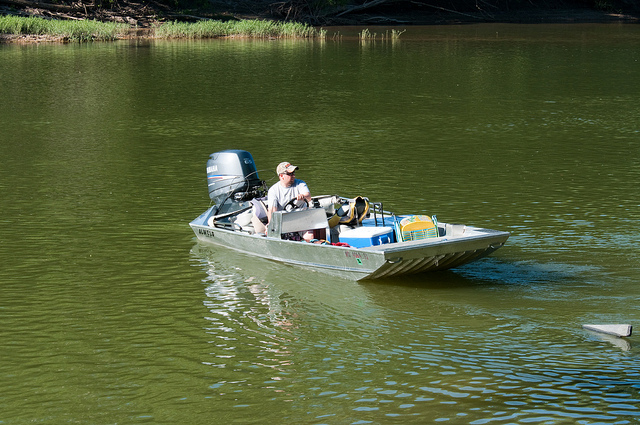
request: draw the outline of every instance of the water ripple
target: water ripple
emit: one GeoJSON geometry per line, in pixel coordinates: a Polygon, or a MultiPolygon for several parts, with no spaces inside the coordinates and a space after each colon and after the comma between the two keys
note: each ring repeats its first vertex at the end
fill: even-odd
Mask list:
{"type": "MultiPolygon", "coordinates": [[[[413,417],[432,422],[443,421],[473,423],[616,423],[640,419],[640,365],[632,348],[625,351],[583,331],[567,333],[556,327],[524,322],[522,312],[497,317],[478,297],[476,306],[458,306],[444,295],[431,291],[431,299],[416,303],[413,286],[361,285],[349,282],[313,279],[306,282],[286,277],[268,262],[245,262],[242,267],[231,267],[224,262],[224,251],[215,251],[217,260],[206,260],[205,300],[212,359],[202,363],[227,372],[219,374],[211,387],[221,399],[242,399],[232,409],[276,403],[280,400],[300,407],[303,411],[285,416],[287,420],[320,423],[378,423],[381,417],[406,421],[413,417]],[[330,296],[338,287],[342,293],[339,299],[330,296]],[[266,270],[261,278],[255,270],[266,270]],[[270,277],[274,269],[278,283],[270,277]]],[[[456,279],[454,275],[445,275],[445,279],[456,279]]]]}

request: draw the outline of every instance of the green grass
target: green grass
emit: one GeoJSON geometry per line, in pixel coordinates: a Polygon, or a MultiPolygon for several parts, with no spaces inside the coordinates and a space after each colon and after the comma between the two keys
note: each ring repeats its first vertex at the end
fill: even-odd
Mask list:
{"type": "Polygon", "coordinates": [[[290,22],[285,23],[281,22],[253,20],[225,21],[204,20],[195,23],[169,22],[159,25],[154,28],[156,38],[183,38],[192,39],[226,37],[233,36],[253,38],[306,38],[325,37],[326,31],[316,29],[306,24],[290,22]]]}
{"type": "MultiPolygon", "coordinates": [[[[399,30],[392,29],[390,34],[387,30],[379,36],[382,41],[392,40],[390,41],[395,41],[399,40],[401,34],[405,32],[406,30],[399,31],[399,30]]],[[[361,41],[376,41],[378,37],[378,33],[372,33],[366,28],[361,31],[359,35],[361,41]]]]}
{"type": "MultiPolygon", "coordinates": [[[[229,21],[203,20],[194,23],[174,22],[161,23],[153,27],[151,36],[161,39],[196,39],[226,37],[269,38],[326,38],[326,29],[317,29],[307,24],[291,22],[284,22],[253,20],[229,21]]],[[[100,22],[93,20],[51,20],[35,17],[0,16],[0,34],[29,35],[43,35],[62,39],[66,41],[76,41],[80,42],[89,41],[115,40],[126,36],[130,29],[129,25],[121,23],[100,22]]]]}
{"type": "Polygon", "coordinates": [[[52,20],[35,17],[21,17],[8,15],[6,16],[0,16],[0,33],[19,35],[46,35],[63,39],[69,41],[75,41],[82,42],[87,41],[114,40],[122,37],[126,35],[130,28],[128,24],[119,23],[101,22],[93,20],[52,20]]]}

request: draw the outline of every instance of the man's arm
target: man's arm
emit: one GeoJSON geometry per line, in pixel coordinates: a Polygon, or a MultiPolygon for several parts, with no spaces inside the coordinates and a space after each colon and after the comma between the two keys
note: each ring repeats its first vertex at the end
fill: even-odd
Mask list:
{"type": "Polygon", "coordinates": [[[296,199],[299,200],[305,199],[309,205],[311,202],[311,197],[310,192],[305,192],[307,193],[301,193],[296,196],[296,199]]]}
{"type": "Polygon", "coordinates": [[[270,223],[272,215],[273,212],[276,211],[276,208],[272,206],[267,209],[267,217],[268,221],[267,222],[267,226],[270,223]]]}
{"type": "Polygon", "coordinates": [[[296,200],[306,200],[307,204],[311,206],[311,198],[310,191],[306,183],[303,181],[298,180],[298,189],[300,193],[296,196],[296,200]]]}

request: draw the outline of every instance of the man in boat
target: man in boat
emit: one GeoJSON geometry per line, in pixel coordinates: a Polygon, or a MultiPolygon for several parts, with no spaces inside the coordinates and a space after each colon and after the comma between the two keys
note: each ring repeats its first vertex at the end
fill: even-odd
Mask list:
{"type": "MultiPolygon", "coordinates": [[[[288,162],[281,162],[276,169],[279,181],[270,187],[267,198],[267,225],[271,218],[273,212],[284,210],[290,203],[294,208],[305,209],[311,202],[311,197],[309,189],[305,182],[295,177],[295,172],[299,167],[295,166],[288,162]]],[[[256,233],[266,233],[266,225],[254,216],[253,222],[256,233]]]]}

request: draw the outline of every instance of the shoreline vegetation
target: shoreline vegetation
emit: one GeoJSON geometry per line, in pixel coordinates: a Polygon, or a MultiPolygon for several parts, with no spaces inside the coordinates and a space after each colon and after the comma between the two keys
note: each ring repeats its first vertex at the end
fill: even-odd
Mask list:
{"type": "MultiPolygon", "coordinates": [[[[193,23],[172,21],[153,27],[146,32],[144,38],[163,39],[199,39],[232,37],[255,38],[286,38],[327,39],[327,31],[322,28],[315,28],[306,23],[253,20],[225,21],[206,20],[193,23]]],[[[45,38],[51,41],[72,42],[107,41],[114,41],[120,39],[141,38],[140,34],[132,35],[132,29],[128,24],[87,20],[77,21],[47,20],[42,18],[32,17],[0,16],[0,34],[7,34],[19,37],[45,38]]],[[[393,29],[379,35],[371,32],[366,27],[359,34],[361,40],[397,40],[404,31],[400,31],[393,29]]]]}
{"type": "MultiPolygon", "coordinates": [[[[327,31],[323,26],[357,25],[365,28],[360,34],[361,40],[375,40],[379,35],[368,31],[367,26],[387,26],[390,30],[382,34],[382,39],[397,40],[402,32],[390,28],[399,26],[405,28],[411,25],[440,25],[490,22],[513,23],[594,23],[615,22],[640,23],[640,6],[631,0],[596,0],[597,7],[584,7],[584,0],[558,0],[554,7],[531,7],[531,0],[474,0],[431,0],[430,4],[413,0],[405,3],[400,0],[293,0],[281,4],[279,8],[273,10],[271,0],[236,0],[232,9],[224,9],[231,3],[218,0],[209,0],[205,9],[175,9],[162,4],[162,0],[142,5],[130,0],[108,0],[111,6],[107,7],[93,0],[89,3],[78,2],[69,4],[44,2],[37,0],[0,0],[0,43],[71,42],[111,41],[125,39],[198,39],[231,37],[277,39],[288,38],[311,39],[327,39],[327,31]],[[324,2],[332,8],[311,10],[307,6],[324,2]],[[507,7],[497,7],[506,1],[507,7]],[[472,2],[476,8],[468,9],[472,2]]],[[[188,0],[171,0],[178,4],[188,0]]]]}
{"type": "Polygon", "coordinates": [[[45,40],[67,42],[111,41],[123,38],[129,31],[129,25],[123,23],[101,22],[94,20],[55,20],[36,17],[0,16],[0,33],[9,38],[16,38],[25,37],[28,42],[30,38],[35,41],[39,39],[45,40]]]}
{"type": "Polygon", "coordinates": [[[159,24],[145,30],[140,31],[126,23],[104,22],[93,20],[56,20],[34,17],[0,16],[0,34],[5,35],[5,42],[10,40],[19,41],[21,37],[26,41],[86,42],[93,41],[113,41],[121,39],[141,38],[164,39],[197,39],[231,37],[260,38],[326,38],[326,30],[319,28],[315,28],[305,23],[256,20],[222,21],[216,20],[204,20],[196,22],[184,22],[172,21],[159,24]]]}

